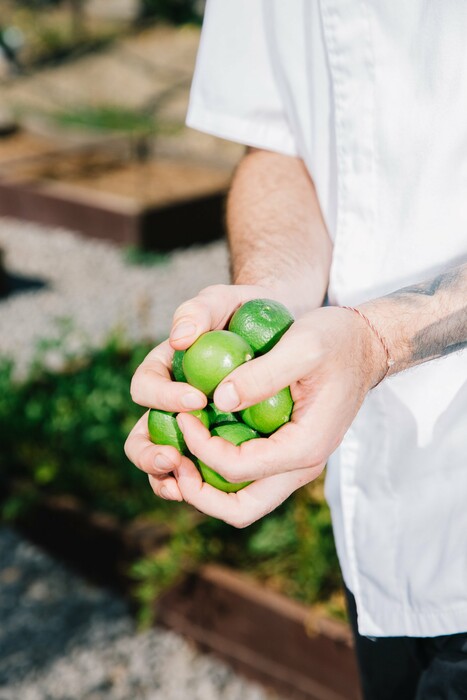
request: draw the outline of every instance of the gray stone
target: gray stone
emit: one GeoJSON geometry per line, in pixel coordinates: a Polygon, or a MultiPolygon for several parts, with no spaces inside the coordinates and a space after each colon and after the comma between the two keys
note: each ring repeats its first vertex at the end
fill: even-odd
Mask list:
{"type": "Polygon", "coordinates": [[[171,631],[155,628],[143,633],[138,633],[125,603],[106,591],[96,588],[73,574],[9,529],[4,527],[0,531],[0,693],[0,700],[124,700],[271,700],[273,696],[260,687],[241,678],[225,665],[209,656],[201,655],[189,644],[171,631]]]}
{"type": "MultiPolygon", "coordinates": [[[[59,319],[70,319],[74,329],[68,337],[67,345],[71,350],[89,346],[99,346],[110,333],[118,329],[131,340],[146,338],[155,340],[163,340],[169,331],[173,314],[177,306],[209,284],[228,282],[228,258],[225,243],[221,241],[177,251],[162,259],[160,265],[148,266],[129,264],[123,249],[111,243],[88,239],[68,231],[49,228],[23,221],[0,218],[0,246],[5,252],[5,264],[11,274],[21,279],[41,281],[46,285],[19,292],[0,300],[0,354],[14,355],[19,375],[25,371],[33,356],[36,344],[41,338],[57,336],[59,319]]],[[[51,353],[48,359],[49,367],[60,366],[60,355],[51,353]]]]}

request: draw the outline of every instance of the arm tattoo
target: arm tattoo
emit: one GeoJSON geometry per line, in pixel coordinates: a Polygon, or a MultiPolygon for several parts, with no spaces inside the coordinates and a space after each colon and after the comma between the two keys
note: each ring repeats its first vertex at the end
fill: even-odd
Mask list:
{"type": "Polygon", "coordinates": [[[417,332],[413,337],[412,342],[413,346],[412,357],[414,364],[432,359],[439,358],[461,350],[467,348],[467,305],[460,310],[448,315],[417,332]]]}
{"type": "Polygon", "coordinates": [[[467,294],[467,264],[462,266],[454,268],[440,274],[433,279],[420,283],[402,288],[388,295],[388,298],[403,298],[409,301],[417,301],[417,295],[434,296],[440,291],[447,290],[454,287],[458,281],[464,277],[464,289],[467,294]]]}
{"type": "Polygon", "coordinates": [[[446,271],[427,281],[400,289],[383,298],[398,305],[395,314],[400,320],[403,330],[404,347],[409,351],[401,362],[400,370],[429,360],[443,357],[467,348],[467,263],[446,271]]]}

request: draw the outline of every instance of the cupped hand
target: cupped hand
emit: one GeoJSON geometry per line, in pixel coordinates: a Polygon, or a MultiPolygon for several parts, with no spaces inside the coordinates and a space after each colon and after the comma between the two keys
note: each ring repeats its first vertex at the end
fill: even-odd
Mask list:
{"type": "MultiPolygon", "coordinates": [[[[235,493],[226,493],[219,490],[202,481],[199,471],[190,460],[183,460],[180,465],[175,471],[177,481],[183,500],[192,505],[200,511],[224,521],[238,528],[246,527],[271,512],[276,508],[297,489],[317,478],[324,468],[324,464],[291,472],[271,476],[255,481],[248,486],[235,493]]],[[[150,478],[151,485],[157,494],[157,484],[150,478]]]]}
{"type": "Polygon", "coordinates": [[[195,297],[183,303],[175,312],[169,340],[172,347],[177,350],[187,349],[201,334],[213,330],[224,329],[234,312],[242,305],[248,301],[258,298],[265,298],[281,301],[280,295],[270,288],[254,285],[214,285],[204,289],[195,297]]]}
{"type": "MultiPolygon", "coordinates": [[[[157,495],[161,495],[161,481],[170,470],[174,472],[173,485],[178,488],[177,498],[185,500],[203,512],[240,527],[250,524],[275,508],[296,489],[314,479],[320,474],[328,457],[338,446],[356,414],[368,390],[378,382],[385,370],[385,356],[382,347],[363,321],[355,314],[341,308],[329,307],[313,311],[299,318],[269,353],[237,368],[217,387],[214,397],[215,404],[224,411],[241,410],[270,396],[289,385],[295,403],[291,421],[269,437],[246,442],[237,447],[217,437],[211,437],[209,431],[193,416],[185,414],[177,418],[191,452],[230,481],[237,482],[253,480],[251,485],[234,494],[223,493],[203,482],[194,464],[177,453],[164,473],[155,474],[145,467],[150,449],[167,451],[163,448],[148,444],[148,437],[135,427],[127,442],[130,459],[150,474],[151,485],[157,495]]],[[[177,320],[193,320],[198,334],[206,330],[198,314],[197,303],[204,305],[208,301],[197,299],[187,303],[177,320]]],[[[230,313],[219,311],[217,328],[223,327],[230,313]]],[[[185,337],[179,339],[178,348],[190,346],[185,337]]],[[[171,383],[166,359],[166,379],[171,383]]]]}
{"type": "MultiPolygon", "coordinates": [[[[133,401],[142,406],[178,413],[203,408],[207,403],[206,396],[200,391],[185,383],[172,381],[171,370],[174,351],[188,348],[204,332],[224,328],[234,311],[245,302],[258,297],[274,298],[280,300],[271,289],[250,285],[216,285],[205,288],[194,298],[182,304],[175,312],[170,338],[153,349],[137,369],[133,377],[130,390],[133,401]]],[[[170,474],[182,464],[194,466],[173,447],[153,444],[150,440],[147,428],[147,413],[139,419],[125,442],[125,452],[129,459],[139,468],[148,473],[153,488],[156,494],[167,499],[182,500],[182,495],[175,478],[170,474]]]]}
{"type": "Polygon", "coordinates": [[[148,354],[133,376],[130,390],[133,401],[141,406],[175,412],[180,412],[203,408],[207,401],[203,393],[186,383],[172,381],[171,369],[174,350],[185,350],[202,334],[212,330],[223,329],[237,308],[247,301],[262,296],[271,295],[271,291],[262,287],[241,285],[236,286],[216,285],[205,288],[195,297],[183,303],[175,312],[169,339],[156,347],[148,354]]]}
{"type": "MultiPolygon", "coordinates": [[[[239,411],[271,396],[286,386],[290,386],[294,406],[291,421],[267,438],[254,439],[235,446],[218,437],[214,437],[190,415],[181,415],[177,419],[190,451],[229,481],[238,482],[270,478],[278,474],[311,468],[316,470],[338,446],[358,411],[367,392],[385,373],[386,356],[382,346],[363,320],[355,313],[336,307],[315,309],[295,322],[271,351],[237,368],[220,383],[214,394],[213,400],[222,411],[239,411]]],[[[184,485],[179,481],[182,493],[184,485]]]]}

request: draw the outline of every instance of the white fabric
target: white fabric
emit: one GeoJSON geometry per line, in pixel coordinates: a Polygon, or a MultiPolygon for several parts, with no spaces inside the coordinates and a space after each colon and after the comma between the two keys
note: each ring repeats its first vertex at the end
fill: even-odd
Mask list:
{"type": "MultiPolygon", "coordinates": [[[[409,0],[208,0],[187,122],[189,126],[238,142],[302,157],[313,178],[334,248],[329,295],[332,304],[353,305],[427,278],[467,259],[467,3],[463,0],[437,1],[409,0]]],[[[345,581],[356,597],[360,633],[370,636],[433,636],[467,631],[467,355],[458,353],[392,377],[371,392],[336,453],[329,460],[326,491],[332,512],[336,541],[345,581]]]]}

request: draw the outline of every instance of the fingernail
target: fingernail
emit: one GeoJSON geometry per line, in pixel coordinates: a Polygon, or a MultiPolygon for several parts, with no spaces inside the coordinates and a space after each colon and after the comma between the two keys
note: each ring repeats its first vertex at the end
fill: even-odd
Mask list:
{"type": "Polygon", "coordinates": [[[240,401],[238,394],[234,386],[231,382],[227,382],[219,387],[216,391],[215,403],[217,407],[223,410],[230,411],[235,409],[239,405],[240,401]]]}
{"type": "Polygon", "coordinates": [[[170,460],[164,455],[160,454],[158,454],[155,458],[154,463],[156,468],[159,469],[168,469],[173,467],[174,466],[170,460]]]}
{"type": "Polygon", "coordinates": [[[204,401],[202,397],[198,394],[194,392],[190,392],[182,396],[181,401],[184,408],[193,409],[201,409],[204,405],[204,401]]]}
{"type": "Polygon", "coordinates": [[[171,334],[171,340],[177,340],[194,335],[196,331],[196,328],[194,324],[186,322],[182,322],[174,328],[171,334]]]}
{"type": "Polygon", "coordinates": [[[165,499],[171,500],[171,494],[170,496],[169,490],[166,486],[162,486],[160,491],[160,495],[165,499]]]}

